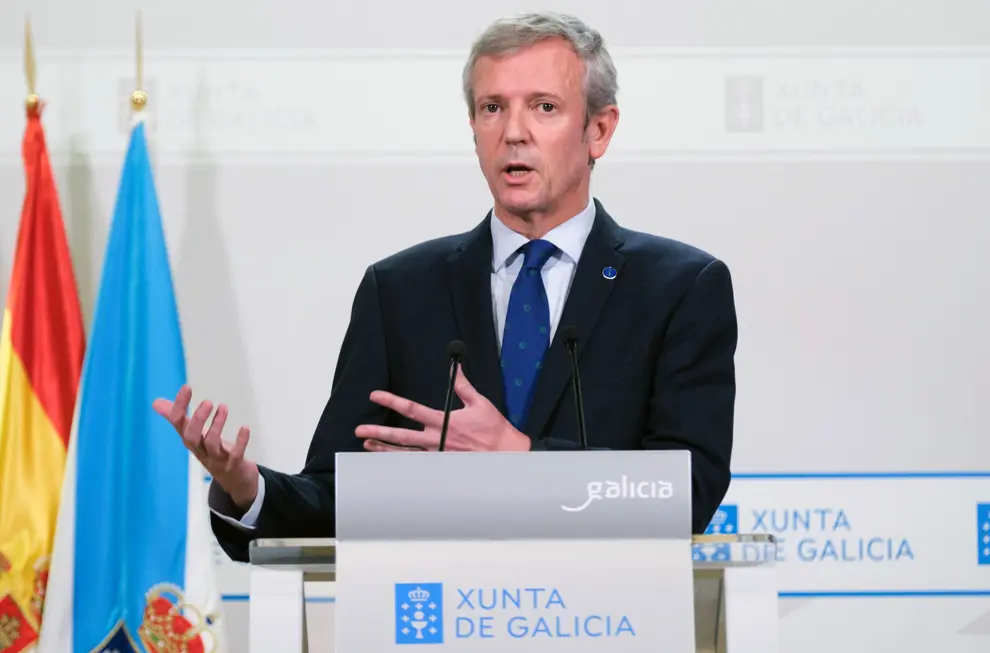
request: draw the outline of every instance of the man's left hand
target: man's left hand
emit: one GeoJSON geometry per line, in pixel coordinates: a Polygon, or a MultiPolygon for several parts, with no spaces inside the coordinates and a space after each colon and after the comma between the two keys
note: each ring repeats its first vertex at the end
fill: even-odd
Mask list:
{"type": "MultiPolygon", "coordinates": [[[[444,451],[530,451],[530,439],[513,427],[491,402],[477,391],[468,381],[459,367],[453,389],[464,404],[463,408],[451,411],[444,451]]],[[[424,426],[424,431],[371,424],[359,425],[354,433],[365,440],[364,447],[370,451],[407,451],[411,448],[433,451],[438,450],[444,411],[431,408],[385,391],[374,391],[370,397],[372,401],[424,426]]]]}

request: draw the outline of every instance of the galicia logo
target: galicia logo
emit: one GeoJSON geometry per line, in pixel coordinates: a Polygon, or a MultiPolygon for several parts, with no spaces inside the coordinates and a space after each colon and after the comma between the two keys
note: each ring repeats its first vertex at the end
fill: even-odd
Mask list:
{"type": "Polygon", "coordinates": [[[596,501],[603,500],[634,499],[670,499],[673,495],[673,487],[670,482],[662,481],[632,481],[624,475],[618,480],[592,481],[587,484],[587,495],[583,502],[577,506],[561,505],[562,510],[569,512],[579,512],[583,511],[596,501]]]}
{"type": "Polygon", "coordinates": [[[440,582],[425,583],[394,583],[395,645],[444,644],[446,640],[509,638],[515,640],[526,639],[615,638],[638,636],[632,619],[622,611],[599,611],[589,607],[573,608],[569,597],[565,603],[565,591],[553,586],[485,587],[458,587],[448,582],[449,597],[458,599],[444,604],[445,585],[440,582]]]}

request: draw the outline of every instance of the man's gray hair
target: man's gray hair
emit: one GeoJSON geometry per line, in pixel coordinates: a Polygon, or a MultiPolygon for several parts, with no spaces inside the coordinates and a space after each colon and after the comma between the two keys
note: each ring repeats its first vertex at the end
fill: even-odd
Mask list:
{"type": "Polygon", "coordinates": [[[584,62],[585,70],[584,88],[586,121],[610,104],[615,104],[618,89],[617,72],[600,33],[573,16],[554,12],[536,12],[513,15],[496,20],[474,42],[463,72],[463,91],[472,119],[475,114],[474,92],[472,78],[474,66],[480,57],[506,55],[548,39],[559,38],[566,40],[584,62]]]}

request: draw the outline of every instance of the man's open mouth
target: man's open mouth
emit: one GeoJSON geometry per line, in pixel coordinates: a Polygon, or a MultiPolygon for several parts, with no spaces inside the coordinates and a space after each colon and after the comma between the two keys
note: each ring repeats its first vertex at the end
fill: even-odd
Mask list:
{"type": "Polygon", "coordinates": [[[522,177],[534,170],[524,164],[510,164],[504,168],[504,172],[513,177],[522,177]]]}

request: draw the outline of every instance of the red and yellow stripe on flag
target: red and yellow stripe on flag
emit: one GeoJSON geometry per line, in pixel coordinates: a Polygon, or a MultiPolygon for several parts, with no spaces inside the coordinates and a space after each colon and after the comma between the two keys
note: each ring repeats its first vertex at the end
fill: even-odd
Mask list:
{"type": "Polygon", "coordinates": [[[53,544],[68,446],[85,348],[84,330],[75,278],[41,120],[41,103],[33,96],[28,101],[27,124],[22,146],[26,180],[26,189],[0,340],[0,651],[17,653],[33,643],[39,631],[50,555],[53,544]]]}

